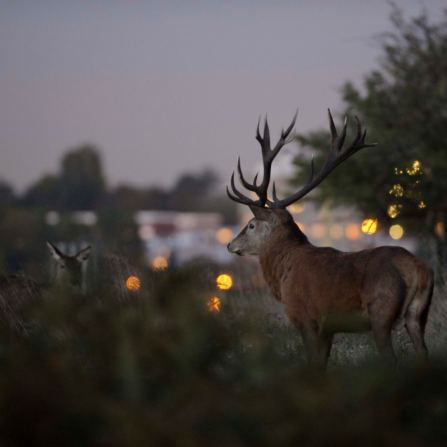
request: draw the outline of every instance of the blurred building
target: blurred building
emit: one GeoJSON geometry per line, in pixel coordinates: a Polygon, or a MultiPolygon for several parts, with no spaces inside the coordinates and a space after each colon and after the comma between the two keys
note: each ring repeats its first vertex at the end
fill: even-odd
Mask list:
{"type": "Polygon", "coordinates": [[[218,213],[190,213],[170,211],[140,211],[135,214],[135,221],[139,228],[139,235],[145,245],[149,262],[155,267],[163,267],[166,261],[171,265],[179,265],[194,258],[203,257],[219,263],[226,263],[231,261],[231,256],[227,251],[226,246],[233,236],[235,228],[222,227],[223,217],[218,213]]]}
{"type": "MultiPolygon", "coordinates": [[[[148,264],[155,267],[176,266],[198,257],[207,258],[214,262],[223,264],[231,262],[235,258],[227,250],[226,246],[239,232],[253,216],[250,210],[244,206],[240,206],[239,223],[234,226],[223,226],[223,216],[218,213],[196,213],[169,211],[139,211],[133,216],[138,229],[138,234],[144,245],[148,264]]],[[[312,243],[317,246],[329,246],[345,251],[353,251],[385,245],[401,246],[414,253],[418,247],[418,239],[405,236],[401,227],[397,225],[386,228],[380,227],[375,219],[363,220],[354,209],[339,207],[334,209],[324,206],[318,208],[310,202],[295,203],[288,208],[296,222],[312,243]]],[[[89,226],[95,226],[98,220],[96,214],[90,211],[78,211],[71,214],[72,222],[89,226]]],[[[60,218],[57,212],[51,211],[46,215],[46,220],[49,225],[58,225],[60,218]]],[[[76,246],[67,246],[67,250],[71,252],[80,249],[76,246]]]]}

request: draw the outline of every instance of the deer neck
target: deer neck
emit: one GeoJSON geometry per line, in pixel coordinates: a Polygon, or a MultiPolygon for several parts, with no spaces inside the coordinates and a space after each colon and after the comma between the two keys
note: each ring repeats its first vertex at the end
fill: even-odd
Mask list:
{"type": "Polygon", "coordinates": [[[274,232],[262,248],[260,252],[259,259],[264,278],[272,293],[277,300],[281,301],[280,292],[280,285],[281,281],[296,261],[296,253],[305,250],[311,245],[307,238],[298,228],[288,227],[281,228],[274,232]]]}

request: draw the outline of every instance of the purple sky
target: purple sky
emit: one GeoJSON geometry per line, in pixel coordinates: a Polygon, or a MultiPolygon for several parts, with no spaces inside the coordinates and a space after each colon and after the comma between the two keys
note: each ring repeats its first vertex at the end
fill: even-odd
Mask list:
{"type": "MultiPolygon", "coordinates": [[[[234,168],[239,154],[248,173],[259,164],[260,150],[254,136],[258,115],[268,112],[273,138],[278,138],[281,126],[288,125],[297,107],[301,108],[296,131],[301,132],[326,126],[326,107],[336,111],[341,105],[338,89],[348,78],[360,86],[363,75],[376,65],[380,47],[371,39],[373,35],[390,29],[390,8],[385,1],[326,0],[290,1],[239,1],[39,0],[1,0],[0,6],[0,177],[22,190],[46,172],[56,172],[63,152],[84,143],[92,143],[102,151],[107,178],[112,185],[123,182],[139,185],[157,184],[168,187],[182,171],[196,171],[205,166],[217,169],[226,182],[234,168]]],[[[407,17],[417,15],[423,3],[418,0],[398,0],[407,17]]],[[[446,5],[445,0],[425,1],[431,19],[435,19],[446,5]]]]}

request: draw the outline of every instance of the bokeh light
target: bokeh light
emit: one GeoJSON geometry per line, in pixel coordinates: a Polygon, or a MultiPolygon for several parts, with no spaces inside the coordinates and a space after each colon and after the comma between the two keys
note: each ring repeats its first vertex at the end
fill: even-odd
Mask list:
{"type": "Polygon", "coordinates": [[[435,232],[439,237],[443,238],[445,235],[445,226],[444,222],[440,221],[442,222],[438,222],[435,227],[435,232]]]}
{"type": "Polygon", "coordinates": [[[302,203],[298,202],[289,206],[288,209],[292,214],[298,214],[304,211],[305,209],[305,203],[302,203]]]}
{"type": "Polygon", "coordinates": [[[395,240],[396,240],[400,239],[403,235],[404,233],[403,227],[400,225],[396,224],[396,225],[391,226],[389,232],[390,236],[395,240]]]}
{"type": "Polygon", "coordinates": [[[296,221],[295,223],[303,233],[306,233],[306,227],[303,223],[299,222],[296,221]]]}
{"type": "Polygon", "coordinates": [[[220,228],[216,234],[216,240],[222,244],[227,244],[232,240],[233,236],[233,232],[231,229],[227,228],[220,228]]]}
{"type": "Polygon", "coordinates": [[[414,161],[411,168],[406,168],[406,173],[409,175],[413,175],[420,174],[421,172],[421,163],[417,160],[415,161],[414,161]]]}
{"type": "Polygon", "coordinates": [[[158,257],[162,257],[166,259],[169,259],[171,255],[171,250],[166,246],[161,246],[157,251],[157,255],[158,257]]]}
{"type": "Polygon", "coordinates": [[[132,291],[136,291],[140,288],[141,284],[140,280],[136,277],[134,276],[130,276],[126,281],[126,285],[127,289],[132,291]]]}
{"type": "Polygon", "coordinates": [[[318,239],[323,238],[326,234],[326,226],[320,223],[315,223],[317,224],[312,225],[311,230],[312,236],[318,239]]]}
{"type": "Polygon", "coordinates": [[[338,240],[342,238],[344,233],[343,228],[342,226],[338,224],[333,224],[329,229],[329,234],[332,239],[338,240]]]}
{"type": "Polygon", "coordinates": [[[359,225],[352,223],[346,226],[345,230],[345,234],[348,239],[352,241],[360,239],[362,237],[362,233],[359,225]]]}
{"type": "Polygon", "coordinates": [[[363,233],[369,234],[373,234],[376,232],[378,224],[377,219],[367,219],[363,221],[361,228],[363,233]]]}
{"type": "Polygon", "coordinates": [[[222,274],[218,276],[216,280],[217,286],[218,288],[223,290],[227,290],[231,288],[233,283],[232,278],[227,274],[222,274]]]}
{"type": "Polygon", "coordinates": [[[393,195],[397,197],[402,197],[404,192],[404,191],[403,187],[399,184],[395,184],[389,192],[389,194],[393,195]]]}
{"type": "Polygon", "coordinates": [[[207,303],[208,308],[210,312],[219,312],[220,310],[221,302],[219,298],[216,297],[212,297],[214,298],[209,299],[207,303]]]}
{"type": "Polygon", "coordinates": [[[158,270],[162,270],[166,268],[168,265],[167,259],[161,256],[157,256],[153,262],[153,267],[158,270]]]}
{"type": "Polygon", "coordinates": [[[400,212],[401,208],[402,210],[402,205],[389,205],[388,210],[388,215],[392,218],[393,218],[397,217],[400,212]]]}

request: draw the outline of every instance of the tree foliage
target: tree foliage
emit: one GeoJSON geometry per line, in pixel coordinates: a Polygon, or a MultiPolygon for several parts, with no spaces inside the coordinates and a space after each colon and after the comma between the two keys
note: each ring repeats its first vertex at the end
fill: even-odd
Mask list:
{"type": "MultiPolygon", "coordinates": [[[[425,13],[412,20],[406,20],[398,9],[394,7],[391,18],[395,31],[379,36],[383,51],[378,68],[366,76],[362,90],[357,88],[349,81],[341,88],[345,107],[343,115],[348,115],[353,128],[353,115],[357,115],[363,124],[369,126],[367,142],[378,142],[379,146],[362,150],[336,170],[320,185],[311,197],[318,202],[330,201],[333,205],[354,205],[367,217],[378,218],[380,224],[388,226],[392,223],[399,223],[410,233],[426,232],[438,236],[442,235],[447,213],[447,13],[440,22],[432,24],[425,13]]],[[[329,148],[330,137],[328,131],[317,131],[296,137],[298,141],[306,150],[293,161],[298,169],[291,183],[302,184],[307,180],[309,169],[309,153],[314,152],[316,169],[321,166],[329,148]]]]}

